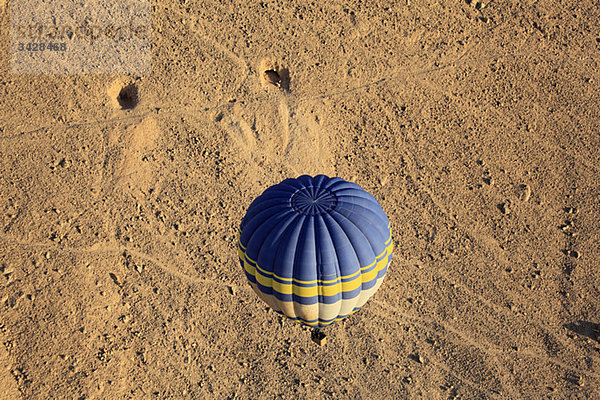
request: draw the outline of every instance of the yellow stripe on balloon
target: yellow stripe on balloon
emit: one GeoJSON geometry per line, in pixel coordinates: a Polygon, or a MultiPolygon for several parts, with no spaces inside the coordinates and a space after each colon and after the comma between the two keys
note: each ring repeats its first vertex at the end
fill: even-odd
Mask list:
{"type": "Polygon", "coordinates": [[[265,275],[271,275],[280,280],[289,282],[293,282],[301,284],[329,284],[346,280],[356,277],[360,272],[372,268],[379,259],[383,257],[386,258],[390,254],[393,247],[393,243],[391,233],[385,243],[386,247],[382,253],[376,257],[376,260],[372,263],[366,266],[362,267],[357,271],[349,275],[330,280],[319,280],[305,281],[292,278],[281,277],[260,267],[255,260],[253,260],[244,253],[246,249],[240,242],[241,231],[240,229],[238,237],[238,243],[241,248],[238,248],[238,255],[240,259],[244,259],[243,255],[251,262],[257,266],[255,267],[265,275]]]}
{"type": "MultiPolygon", "coordinates": [[[[339,282],[333,285],[317,285],[309,287],[301,286],[289,283],[283,283],[266,276],[258,271],[262,271],[266,274],[271,274],[256,265],[256,267],[247,261],[249,259],[240,249],[238,252],[240,258],[244,260],[244,267],[247,272],[254,277],[259,284],[265,287],[271,287],[278,293],[289,295],[294,294],[301,297],[313,297],[318,295],[327,296],[333,296],[343,292],[350,292],[355,290],[363,284],[370,282],[378,277],[379,272],[385,268],[389,262],[389,257],[392,253],[393,243],[390,243],[386,250],[387,253],[385,257],[378,261],[376,267],[370,271],[361,275],[361,279],[357,279],[347,282],[339,282]]],[[[319,283],[328,281],[313,281],[309,283],[319,283]]]]}
{"type": "Polygon", "coordinates": [[[362,268],[353,274],[332,280],[324,280],[304,281],[293,279],[280,277],[261,268],[247,256],[240,246],[238,253],[239,258],[243,260],[244,268],[248,274],[254,276],[257,282],[265,287],[271,287],[275,290],[280,293],[289,295],[293,293],[302,297],[311,297],[319,295],[326,296],[333,296],[343,292],[349,292],[355,290],[364,283],[367,283],[377,278],[379,272],[385,268],[389,262],[389,257],[392,253],[393,247],[393,242],[390,237],[387,242],[389,243],[385,250],[377,257],[379,260],[371,271],[361,274],[361,279],[355,279],[343,283],[342,279],[346,280],[350,278],[355,277],[363,270],[370,268],[373,264],[362,268]],[[316,286],[309,287],[299,286],[292,283],[312,284],[316,286]],[[285,283],[275,280],[270,276],[275,276],[276,278],[291,283],[285,283]],[[329,285],[321,285],[325,283],[329,285]],[[335,282],[336,284],[330,285],[335,282]]]}

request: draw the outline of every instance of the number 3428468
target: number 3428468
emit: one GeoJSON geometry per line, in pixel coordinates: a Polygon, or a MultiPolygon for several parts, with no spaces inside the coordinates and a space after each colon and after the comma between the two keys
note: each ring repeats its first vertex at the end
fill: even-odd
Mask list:
{"type": "Polygon", "coordinates": [[[66,43],[40,43],[34,42],[26,43],[18,42],[18,51],[66,51],[67,48],[66,43]]]}

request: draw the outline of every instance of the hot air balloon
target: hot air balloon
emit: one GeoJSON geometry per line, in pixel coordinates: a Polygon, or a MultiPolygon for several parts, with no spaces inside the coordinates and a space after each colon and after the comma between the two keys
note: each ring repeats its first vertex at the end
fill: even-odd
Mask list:
{"type": "Polygon", "coordinates": [[[238,245],[239,260],[247,278],[254,291],[275,311],[307,326],[320,329],[343,319],[357,311],[377,291],[383,280],[392,257],[393,246],[389,220],[377,200],[358,185],[337,177],[303,175],[295,179],[287,179],[267,189],[251,203],[240,225],[238,245]]]}

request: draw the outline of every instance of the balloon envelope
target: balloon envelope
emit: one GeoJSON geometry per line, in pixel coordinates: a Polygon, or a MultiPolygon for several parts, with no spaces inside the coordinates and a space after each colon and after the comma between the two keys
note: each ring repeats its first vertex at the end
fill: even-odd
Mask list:
{"type": "Polygon", "coordinates": [[[331,178],[324,175],[311,176],[303,175],[296,179],[288,179],[267,189],[251,203],[241,223],[238,244],[238,255],[246,276],[256,293],[274,310],[308,326],[322,328],[346,317],[359,309],[372,296],[382,283],[392,256],[393,247],[389,220],[376,199],[358,185],[337,177],[331,178]]]}

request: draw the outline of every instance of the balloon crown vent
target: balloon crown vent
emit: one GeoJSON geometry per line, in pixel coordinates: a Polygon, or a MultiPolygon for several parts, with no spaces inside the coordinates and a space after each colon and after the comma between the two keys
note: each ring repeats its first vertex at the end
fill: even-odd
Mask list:
{"type": "Polygon", "coordinates": [[[303,188],[294,193],[291,198],[291,205],[295,211],[302,214],[314,216],[326,213],[335,208],[337,204],[337,199],[334,193],[326,189],[319,187],[311,187],[313,186],[303,188]]]}

